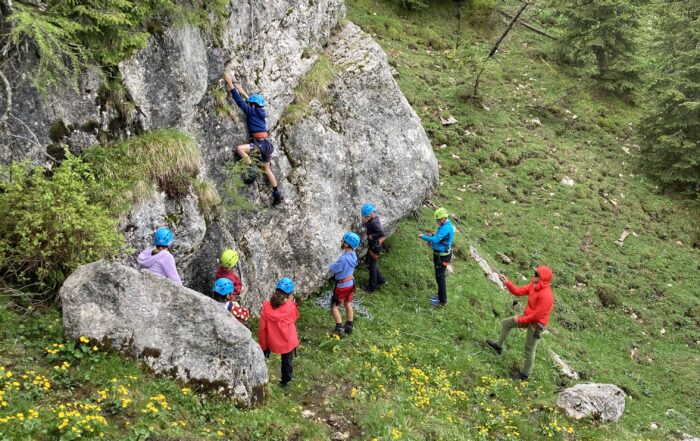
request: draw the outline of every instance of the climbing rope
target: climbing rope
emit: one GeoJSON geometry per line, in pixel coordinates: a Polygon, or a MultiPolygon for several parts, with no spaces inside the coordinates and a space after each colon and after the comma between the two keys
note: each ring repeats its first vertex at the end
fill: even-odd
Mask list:
{"type": "MultiPolygon", "coordinates": [[[[356,313],[366,318],[370,321],[374,320],[374,316],[364,304],[362,299],[355,297],[352,302],[353,310],[356,313]]],[[[330,311],[331,307],[332,298],[333,294],[332,291],[327,291],[322,294],[315,299],[315,304],[320,307],[326,310],[330,311]]]]}

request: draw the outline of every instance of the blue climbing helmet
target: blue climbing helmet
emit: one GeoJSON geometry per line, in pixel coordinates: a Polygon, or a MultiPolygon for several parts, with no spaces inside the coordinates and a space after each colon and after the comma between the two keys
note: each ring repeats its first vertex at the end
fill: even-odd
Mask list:
{"type": "Polygon", "coordinates": [[[234,291],[234,285],[232,281],[227,278],[220,278],[214,283],[213,290],[214,292],[222,296],[226,296],[234,291]]]}
{"type": "Polygon", "coordinates": [[[158,246],[162,246],[169,247],[173,240],[173,233],[170,229],[162,227],[164,228],[160,228],[155,232],[154,237],[153,245],[158,246]]]}
{"type": "Polygon", "coordinates": [[[376,211],[376,207],[371,203],[369,202],[364,204],[361,208],[361,213],[362,217],[366,217],[371,215],[372,213],[376,211]]]}
{"type": "Polygon", "coordinates": [[[263,95],[259,93],[253,93],[247,100],[247,102],[255,104],[261,107],[263,107],[266,105],[266,101],[263,95]]]}
{"type": "Polygon", "coordinates": [[[359,245],[361,240],[360,241],[360,237],[356,234],[352,232],[346,232],[343,236],[343,242],[347,243],[352,249],[356,249],[359,245]]]}
{"type": "Polygon", "coordinates": [[[284,277],[279,280],[276,286],[276,289],[278,289],[285,293],[285,294],[289,295],[294,291],[295,287],[294,281],[290,278],[284,277]]]}

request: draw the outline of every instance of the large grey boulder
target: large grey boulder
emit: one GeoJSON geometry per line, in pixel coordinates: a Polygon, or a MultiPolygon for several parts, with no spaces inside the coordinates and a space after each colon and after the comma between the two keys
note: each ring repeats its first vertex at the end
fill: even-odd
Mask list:
{"type": "Polygon", "coordinates": [[[557,400],[557,406],[565,411],[568,416],[577,419],[591,417],[596,420],[617,422],[621,417],[624,411],[625,403],[625,393],[617,386],[610,384],[601,384],[589,383],[587,384],[578,384],[563,391],[559,396],[557,400]]]}
{"type": "Polygon", "coordinates": [[[263,399],[263,387],[268,381],[267,367],[260,347],[251,337],[251,333],[214,300],[145,270],[141,271],[112,262],[100,261],[79,268],[67,279],[60,291],[63,319],[66,336],[75,339],[85,336],[106,346],[123,352],[141,360],[156,373],[164,374],[206,390],[214,390],[231,395],[243,406],[249,406],[263,399]]]}

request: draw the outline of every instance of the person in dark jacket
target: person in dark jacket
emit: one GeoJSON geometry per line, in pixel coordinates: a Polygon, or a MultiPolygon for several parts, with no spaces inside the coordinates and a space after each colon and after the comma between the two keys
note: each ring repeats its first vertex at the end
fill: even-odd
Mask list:
{"type": "Polygon", "coordinates": [[[448,218],[449,214],[445,208],[437,208],[434,213],[434,217],[439,226],[438,230],[433,235],[425,234],[419,234],[418,236],[430,244],[433,251],[433,261],[435,269],[435,276],[438,287],[438,293],[430,299],[430,303],[435,307],[444,306],[447,302],[447,293],[445,275],[446,269],[451,260],[452,252],[452,246],[454,239],[454,227],[448,218]]]}
{"type": "Polygon", "coordinates": [[[361,214],[367,237],[368,245],[368,251],[365,257],[365,263],[369,272],[368,284],[361,288],[367,292],[374,292],[377,288],[385,283],[384,277],[378,268],[377,265],[380,254],[383,250],[382,245],[385,238],[385,234],[382,228],[380,220],[376,212],[376,207],[371,203],[365,203],[361,208],[361,214]]]}
{"type": "Polygon", "coordinates": [[[260,346],[267,358],[271,352],[281,354],[281,377],[280,386],[285,388],[292,379],[293,367],[293,359],[295,348],[299,345],[299,341],[295,324],[299,316],[298,308],[295,302],[290,298],[295,288],[293,280],[285,277],[278,281],[275,292],[270,299],[263,302],[262,312],[260,318],[258,336],[260,346]]]}
{"type": "MultiPolygon", "coordinates": [[[[271,168],[271,156],[274,150],[274,146],[269,140],[266,122],[266,114],[265,109],[266,101],[262,94],[256,93],[248,97],[246,93],[240,84],[234,84],[231,74],[227,72],[225,79],[228,88],[236,104],[246,115],[247,128],[250,135],[250,142],[237,146],[237,151],[241,158],[249,164],[252,162],[249,155],[257,149],[260,153],[262,158],[264,171],[272,188],[273,205],[279,204],[282,200],[282,194],[278,188],[277,180],[271,168]]],[[[254,174],[245,179],[247,183],[251,183],[256,179],[254,174]]]]}
{"type": "Polygon", "coordinates": [[[551,269],[546,266],[538,266],[530,284],[523,286],[516,286],[503,275],[498,276],[512,294],[518,296],[528,296],[528,302],[523,315],[508,318],[503,321],[501,334],[498,341],[487,340],[486,343],[499,354],[501,354],[503,345],[512,328],[527,328],[523,368],[519,373],[513,376],[513,380],[527,380],[531,374],[533,369],[538,341],[542,333],[548,324],[550,313],[554,304],[554,296],[550,284],[553,275],[551,269]]]}

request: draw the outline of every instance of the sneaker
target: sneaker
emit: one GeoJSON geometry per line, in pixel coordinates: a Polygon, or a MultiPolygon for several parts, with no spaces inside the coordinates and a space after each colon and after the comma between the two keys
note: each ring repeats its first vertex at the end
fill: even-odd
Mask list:
{"type": "Polygon", "coordinates": [[[387,283],[385,279],[382,279],[377,282],[377,286],[381,286],[386,284],[387,283]]]}
{"type": "Polygon", "coordinates": [[[436,301],[440,302],[439,301],[439,296],[437,295],[435,295],[430,298],[430,300],[431,302],[436,301]]]}
{"type": "Polygon", "coordinates": [[[486,344],[492,348],[500,355],[502,352],[502,347],[497,343],[491,340],[486,340],[486,344]]]}
{"type": "Polygon", "coordinates": [[[512,380],[517,381],[527,381],[529,377],[528,375],[520,372],[516,373],[518,374],[513,374],[511,377],[512,380]]]}
{"type": "Polygon", "coordinates": [[[373,288],[367,285],[362,285],[364,286],[360,286],[360,289],[365,292],[370,293],[374,292],[378,288],[373,288]]]}
{"type": "Polygon", "coordinates": [[[283,199],[282,193],[278,190],[274,190],[272,193],[273,199],[272,205],[275,206],[281,203],[283,199]]]}
{"type": "Polygon", "coordinates": [[[280,381],[279,384],[280,387],[282,388],[286,388],[288,385],[288,383],[280,381]]]}
{"type": "Polygon", "coordinates": [[[343,328],[346,335],[351,335],[353,331],[353,325],[348,323],[346,323],[343,328]]]}
{"type": "Polygon", "coordinates": [[[335,327],[332,331],[331,329],[331,334],[333,334],[337,335],[341,338],[344,338],[346,335],[345,329],[341,326],[342,327],[335,327]]]}
{"type": "Polygon", "coordinates": [[[440,302],[439,299],[432,298],[431,297],[430,302],[433,307],[442,307],[446,305],[446,301],[445,303],[440,302]]]}

